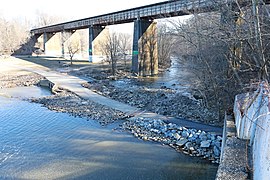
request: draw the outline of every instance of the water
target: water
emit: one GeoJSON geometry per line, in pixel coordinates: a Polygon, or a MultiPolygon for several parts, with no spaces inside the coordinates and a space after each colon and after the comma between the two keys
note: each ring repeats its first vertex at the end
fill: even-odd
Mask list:
{"type": "Polygon", "coordinates": [[[189,89],[194,81],[194,79],[192,75],[184,65],[180,63],[178,59],[172,57],[172,64],[170,68],[164,72],[155,77],[141,77],[139,78],[135,81],[131,79],[125,79],[112,82],[112,84],[120,88],[136,88],[136,86],[146,87],[151,88],[155,88],[160,89],[158,88],[164,87],[176,90],[180,92],[189,92],[189,89]]]}
{"type": "Polygon", "coordinates": [[[99,179],[113,179],[117,180],[126,179],[205,179],[214,179],[218,166],[210,164],[205,161],[187,156],[176,152],[167,146],[163,146],[157,143],[146,142],[136,139],[126,132],[114,131],[113,128],[118,126],[119,122],[110,126],[104,128],[94,121],[88,121],[82,118],[76,118],[64,113],[57,113],[49,110],[38,104],[31,103],[17,99],[0,97],[0,179],[99,179]]]}
{"type": "Polygon", "coordinates": [[[51,95],[51,92],[49,88],[42,87],[30,86],[28,87],[17,87],[4,89],[0,89],[0,95],[12,98],[27,99],[32,98],[36,98],[51,95]]]}

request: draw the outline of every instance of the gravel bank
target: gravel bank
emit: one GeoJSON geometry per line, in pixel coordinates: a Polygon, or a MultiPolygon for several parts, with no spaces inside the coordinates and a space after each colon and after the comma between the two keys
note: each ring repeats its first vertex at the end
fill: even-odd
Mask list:
{"type": "Polygon", "coordinates": [[[117,87],[111,84],[109,80],[98,80],[90,82],[81,85],[87,88],[99,94],[104,96],[142,109],[148,111],[167,116],[172,116],[172,117],[188,119],[197,122],[205,123],[211,125],[222,126],[218,119],[218,115],[214,112],[210,112],[208,109],[204,108],[200,105],[200,101],[193,98],[190,94],[186,93],[184,94],[175,90],[166,87],[162,87],[159,89],[151,88],[147,87],[133,86],[127,88],[123,88],[117,87]]]}
{"type": "Polygon", "coordinates": [[[10,88],[20,86],[29,86],[39,84],[37,83],[41,80],[45,78],[44,77],[40,75],[33,73],[29,73],[19,74],[15,75],[10,73],[6,73],[4,74],[0,73],[0,88],[10,88]]]}
{"type": "Polygon", "coordinates": [[[56,88],[57,93],[55,95],[44,97],[45,98],[32,99],[32,102],[34,102],[42,104],[49,109],[54,111],[68,113],[72,115],[98,121],[101,125],[106,125],[115,121],[115,120],[124,119],[126,118],[125,114],[119,111],[110,108],[93,102],[89,100],[85,100],[79,97],[73,93],[63,89],[58,88],[57,90],[56,88]]]}

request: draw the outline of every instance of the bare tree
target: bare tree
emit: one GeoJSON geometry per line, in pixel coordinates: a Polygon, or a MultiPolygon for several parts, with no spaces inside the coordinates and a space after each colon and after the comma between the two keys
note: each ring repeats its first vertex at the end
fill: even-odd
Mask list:
{"type": "MultiPolygon", "coordinates": [[[[81,51],[81,45],[79,35],[75,37],[74,35],[73,37],[73,33],[75,32],[63,32],[62,35],[62,40],[64,44],[65,45],[62,45],[67,47],[67,52],[69,56],[71,66],[73,63],[73,59],[76,53],[79,53],[77,52],[81,51]]],[[[65,51],[65,47],[64,50],[65,51]]],[[[63,53],[65,54],[65,52],[63,53]]]]}
{"type": "Polygon", "coordinates": [[[106,41],[102,42],[102,49],[103,53],[107,56],[109,61],[111,64],[112,75],[115,75],[117,70],[117,65],[118,55],[120,51],[119,45],[120,43],[119,38],[119,34],[115,33],[117,32],[112,32],[106,37],[106,41]]]}
{"type": "Polygon", "coordinates": [[[166,24],[164,23],[162,24],[160,24],[158,28],[158,58],[159,67],[163,67],[166,68],[170,67],[171,63],[171,58],[172,50],[174,43],[175,39],[174,35],[170,32],[170,30],[166,24]]]}
{"type": "Polygon", "coordinates": [[[127,65],[127,55],[131,52],[132,46],[131,47],[132,43],[132,38],[130,34],[121,33],[120,35],[119,33],[119,50],[121,54],[123,57],[125,64],[125,68],[127,65]]]}
{"type": "Polygon", "coordinates": [[[29,34],[27,30],[27,26],[21,22],[14,20],[8,21],[2,18],[1,20],[0,18],[0,52],[3,54],[11,55],[12,54],[19,48],[20,48],[23,43],[29,38],[29,34]]]}
{"type": "Polygon", "coordinates": [[[80,44],[77,42],[69,42],[68,40],[68,45],[67,45],[69,57],[70,57],[70,62],[72,66],[73,63],[73,59],[75,54],[80,51],[80,44]]]}
{"type": "Polygon", "coordinates": [[[197,79],[196,89],[200,94],[204,101],[203,105],[207,108],[212,108],[219,112],[220,118],[225,110],[232,107],[234,96],[239,93],[248,88],[251,81],[257,81],[269,78],[268,72],[270,55],[269,32],[269,7],[256,3],[258,1],[252,1],[252,6],[245,6],[241,7],[236,4],[224,7],[220,13],[195,14],[187,22],[172,22],[174,29],[172,33],[178,37],[177,42],[177,51],[181,60],[185,59],[189,66],[190,71],[196,75],[197,79]]]}
{"type": "Polygon", "coordinates": [[[65,20],[65,18],[58,16],[53,16],[47,13],[41,11],[37,11],[36,14],[35,27],[41,27],[50,25],[54,24],[59,23],[65,20]]]}

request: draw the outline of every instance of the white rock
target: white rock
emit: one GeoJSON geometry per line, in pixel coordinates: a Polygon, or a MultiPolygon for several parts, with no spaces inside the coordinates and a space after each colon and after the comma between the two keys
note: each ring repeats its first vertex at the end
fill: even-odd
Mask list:
{"type": "Polygon", "coordinates": [[[177,145],[181,147],[185,145],[188,141],[187,139],[183,138],[180,139],[180,140],[176,142],[176,146],[177,145]]]}
{"type": "Polygon", "coordinates": [[[181,137],[178,133],[174,133],[173,135],[175,139],[179,140],[181,137]]]}
{"type": "Polygon", "coordinates": [[[206,148],[210,147],[210,142],[208,141],[202,141],[200,145],[201,148],[206,148]]]}

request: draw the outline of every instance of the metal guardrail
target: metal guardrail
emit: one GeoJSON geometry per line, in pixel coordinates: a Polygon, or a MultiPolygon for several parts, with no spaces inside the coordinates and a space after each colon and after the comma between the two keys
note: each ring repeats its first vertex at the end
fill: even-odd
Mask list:
{"type": "Polygon", "coordinates": [[[180,16],[191,14],[195,12],[204,12],[217,10],[221,7],[219,6],[227,2],[223,0],[170,0],[168,1],[162,2],[154,4],[144,6],[130,9],[116,12],[97,16],[63,23],[58,24],[44,27],[38,28],[31,30],[31,33],[34,34],[51,33],[58,32],[65,30],[72,30],[88,28],[90,26],[102,26],[132,22],[137,19],[156,19],[169,17],[180,16]]]}

